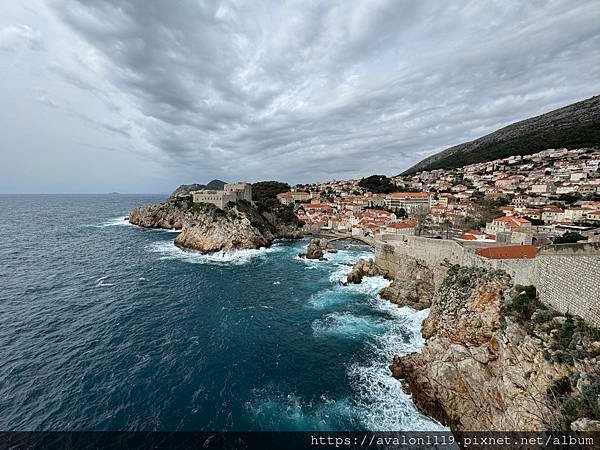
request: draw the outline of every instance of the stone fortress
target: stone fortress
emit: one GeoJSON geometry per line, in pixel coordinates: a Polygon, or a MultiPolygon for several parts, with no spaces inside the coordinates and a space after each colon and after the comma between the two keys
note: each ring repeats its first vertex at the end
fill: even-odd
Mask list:
{"type": "Polygon", "coordinates": [[[514,284],[527,285],[534,285],[538,290],[540,301],[560,312],[579,316],[595,326],[600,326],[600,243],[559,244],[542,247],[534,258],[526,259],[488,259],[475,254],[475,247],[448,240],[442,240],[413,236],[397,236],[385,235],[375,241],[375,262],[380,268],[395,273],[402,259],[408,257],[416,258],[429,266],[447,263],[470,267],[479,267],[499,269],[504,271],[512,277],[514,284]]]}
{"type": "Polygon", "coordinates": [[[191,192],[194,203],[210,203],[223,210],[229,202],[235,202],[241,200],[252,202],[252,189],[250,183],[240,182],[238,183],[225,184],[223,190],[200,190],[191,192]]]}

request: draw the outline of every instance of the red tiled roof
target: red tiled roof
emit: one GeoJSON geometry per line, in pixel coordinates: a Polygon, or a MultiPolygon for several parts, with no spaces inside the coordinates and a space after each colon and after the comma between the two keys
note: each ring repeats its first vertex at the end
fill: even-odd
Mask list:
{"type": "Polygon", "coordinates": [[[307,209],[316,209],[320,208],[327,209],[332,209],[332,207],[330,205],[321,203],[311,203],[313,204],[308,204],[303,206],[307,209]]]}
{"type": "Polygon", "coordinates": [[[494,221],[503,222],[504,222],[512,228],[517,228],[525,224],[532,223],[526,219],[516,217],[512,216],[504,216],[494,219],[494,221]]]}
{"type": "Polygon", "coordinates": [[[414,221],[408,220],[410,221],[406,221],[395,223],[394,223],[387,225],[388,228],[399,229],[403,229],[412,228],[416,227],[417,223],[418,222],[414,221]]]}
{"type": "Polygon", "coordinates": [[[537,253],[537,248],[532,245],[514,245],[512,246],[491,247],[478,249],[476,252],[477,255],[490,259],[531,259],[536,257],[537,253]]]}
{"type": "Polygon", "coordinates": [[[430,194],[426,192],[395,192],[388,195],[395,197],[420,198],[428,198],[430,194]]]}

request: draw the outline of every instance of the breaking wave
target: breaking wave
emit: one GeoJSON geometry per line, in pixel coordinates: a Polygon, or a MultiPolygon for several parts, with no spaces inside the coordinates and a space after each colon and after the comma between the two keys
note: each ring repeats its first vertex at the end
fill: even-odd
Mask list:
{"type": "Polygon", "coordinates": [[[130,223],[128,219],[128,216],[119,216],[121,217],[116,217],[105,221],[99,224],[91,225],[86,225],[88,226],[96,228],[102,228],[116,226],[126,226],[135,227],[136,225],[130,223]]]}
{"type": "Polygon", "coordinates": [[[194,251],[185,251],[176,246],[170,241],[162,241],[153,243],[148,246],[149,251],[157,253],[161,255],[159,259],[164,260],[177,260],[190,263],[197,264],[230,265],[242,265],[247,264],[256,258],[263,257],[270,253],[280,251],[282,248],[276,245],[268,248],[252,249],[247,249],[228,252],[219,252],[208,254],[204,254],[194,251]]]}
{"type": "Polygon", "coordinates": [[[350,365],[348,374],[355,392],[356,408],[360,413],[361,421],[366,429],[377,431],[395,430],[434,431],[442,431],[446,429],[436,421],[420,413],[412,401],[411,396],[403,391],[401,383],[390,375],[389,365],[394,355],[402,355],[420,350],[423,343],[421,336],[421,323],[427,316],[429,310],[415,311],[407,307],[401,308],[386,302],[374,302],[374,307],[391,315],[386,332],[376,337],[371,345],[372,357],[367,363],[350,365]]]}
{"type": "Polygon", "coordinates": [[[358,422],[352,400],[348,398],[333,399],[323,395],[315,399],[307,400],[296,394],[283,394],[275,388],[258,389],[253,392],[254,399],[247,403],[246,408],[259,430],[307,431],[316,430],[326,431],[355,428],[358,422]]]}
{"type": "Polygon", "coordinates": [[[322,318],[314,321],[312,325],[313,333],[316,337],[331,335],[335,335],[353,339],[360,339],[381,332],[385,327],[385,323],[375,321],[370,317],[364,317],[355,315],[347,312],[335,313],[328,314],[322,318]]]}

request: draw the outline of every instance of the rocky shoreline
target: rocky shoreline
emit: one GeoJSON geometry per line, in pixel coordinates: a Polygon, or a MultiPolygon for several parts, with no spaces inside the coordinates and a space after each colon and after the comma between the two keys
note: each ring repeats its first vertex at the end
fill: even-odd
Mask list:
{"type": "Polygon", "coordinates": [[[453,266],[430,267],[421,261],[405,257],[394,274],[383,270],[373,261],[360,260],[348,275],[348,282],[360,282],[364,276],[384,276],[393,282],[380,292],[381,297],[398,305],[421,309],[430,308],[429,315],[422,325],[422,335],[426,342],[421,352],[395,356],[390,366],[391,374],[400,380],[420,410],[451,428],[452,432],[471,431],[526,431],[555,430],[600,431],[600,331],[573,317],[561,315],[540,303],[533,287],[513,286],[510,276],[501,271],[453,266]]]}
{"type": "Polygon", "coordinates": [[[144,206],[136,208],[129,214],[128,219],[130,223],[146,228],[175,229],[182,229],[173,242],[182,249],[199,251],[203,253],[226,252],[244,249],[254,249],[270,246],[275,238],[301,238],[302,234],[298,224],[281,222],[275,215],[267,213],[261,213],[249,202],[241,201],[227,205],[224,209],[220,209],[211,204],[199,203],[194,203],[190,197],[173,197],[164,203],[144,206]]]}

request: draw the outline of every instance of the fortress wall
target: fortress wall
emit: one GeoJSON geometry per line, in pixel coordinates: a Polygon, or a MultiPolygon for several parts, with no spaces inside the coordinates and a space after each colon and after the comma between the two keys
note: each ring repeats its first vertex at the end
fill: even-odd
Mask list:
{"type": "Polygon", "coordinates": [[[541,299],[544,303],[561,312],[580,316],[590,323],[600,326],[600,255],[585,255],[581,256],[548,254],[538,256],[534,261],[534,284],[538,290],[541,299]]]}
{"type": "Polygon", "coordinates": [[[465,248],[455,241],[430,239],[412,236],[386,240],[377,240],[375,247],[375,260],[378,266],[392,274],[402,271],[402,262],[407,256],[421,260],[432,266],[446,262],[471,267],[480,267],[500,269],[508,273],[513,279],[514,284],[533,285],[537,288],[542,302],[561,312],[580,316],[596,326],[600,326],[600,244],[557,245],[542,249],[537,258],[528,260],[489,260],[475,255],[473,251],[465,248]]]}

